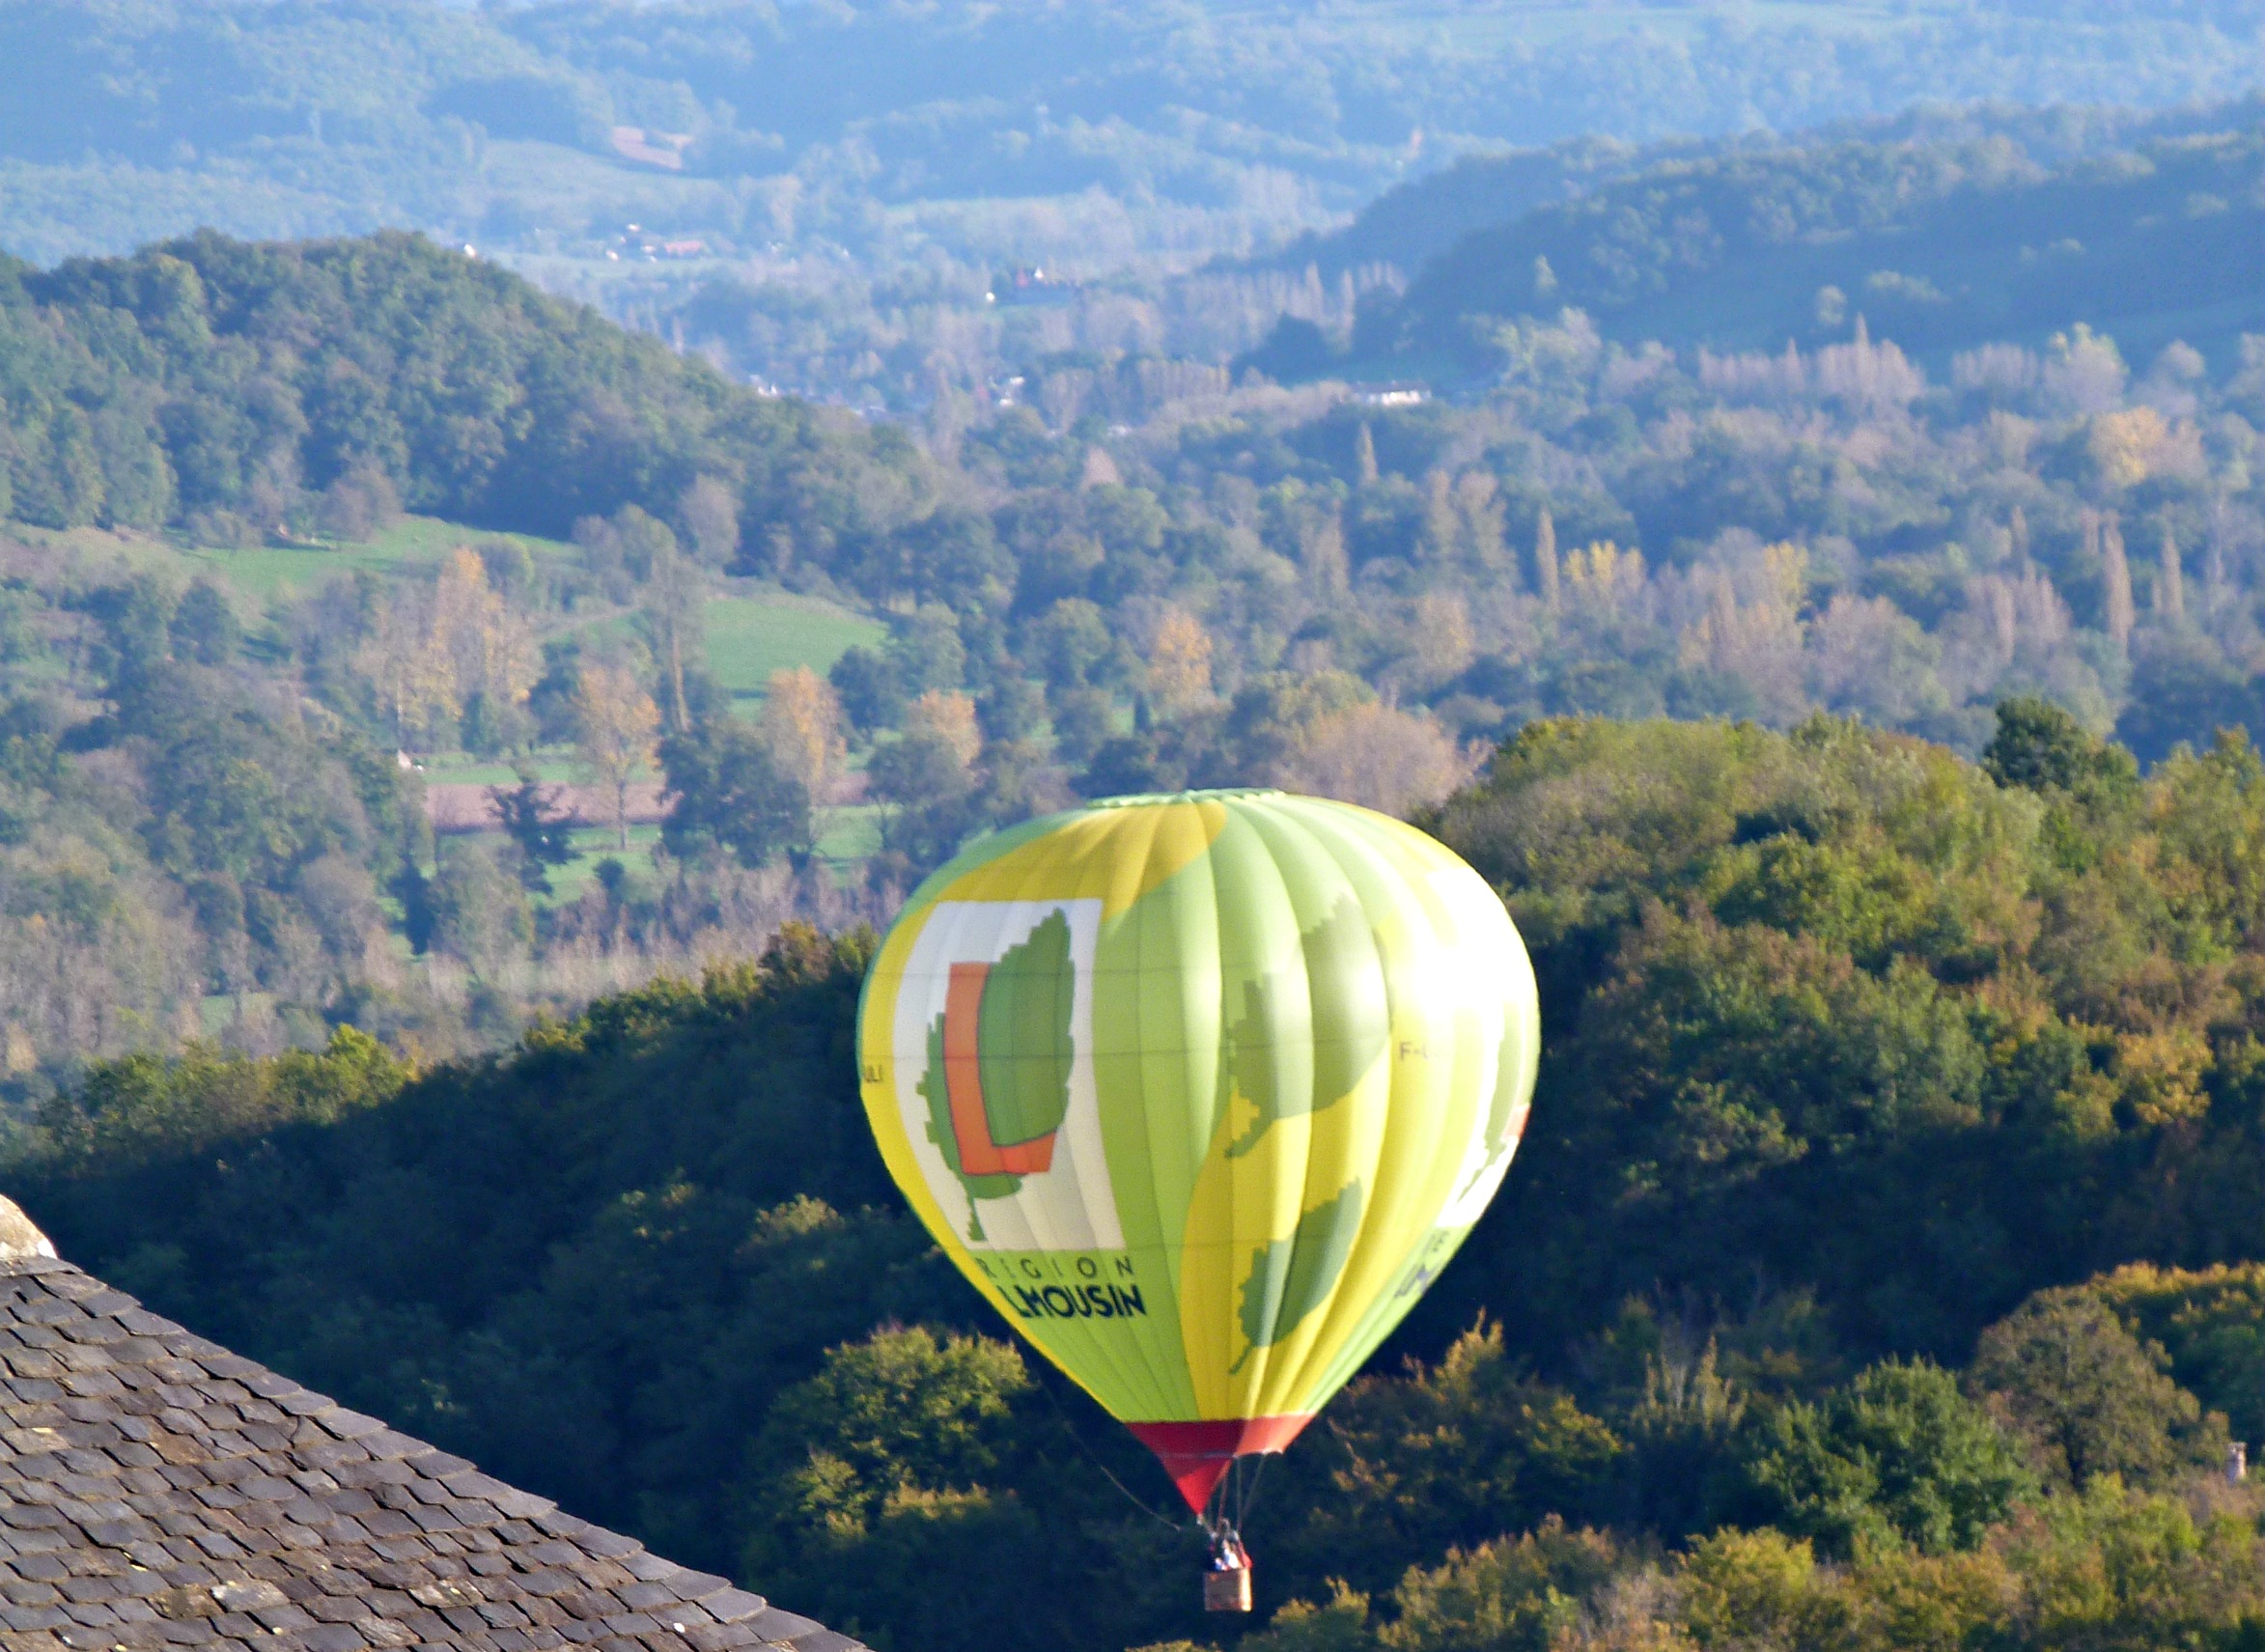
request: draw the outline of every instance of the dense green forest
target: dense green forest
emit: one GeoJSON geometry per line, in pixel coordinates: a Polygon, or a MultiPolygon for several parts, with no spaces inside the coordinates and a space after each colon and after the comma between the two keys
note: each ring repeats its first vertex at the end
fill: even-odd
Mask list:
{"type": "MultiPolygon", "coordinates": [[[[1485,778],[1425,818],[1502,889],[1536,957],[1549,1042],[1531,1133],[1494,1213],[1381,1363],[1273,1470],[1250,1526],[1267,1612],[1249,1649],[2247,1645],[2265,1610],[2255,1494],[2222,1482],[2225,1442],[2265,1429],[2265,1237],[2257,1214],[2265,763],[2232,736],[2152,772],[2041,701],[2003,705],[1980,760],[1821,714],[1780,734],[1750,724],[1540,720],[1496,751],[1485,778]]],[[[788,929],[761,962],[652,987],[530,1032],[509,1055],[417,1070],[350,1029],[317,1053],[136,1055],[94,1066],[10,1148],[6,1183],[71,1257],[208,1332],[693,1562],[726,1569],[886,1648],[1120,1648],[1215,1638],[1191,1601],[1200,1540],[1143,1512],[1168,1500],[1161,1474],[1079,1396],[1003,1339],[898,1203],[865,1134],[849,1050],[868,936],[788,929]]]]}

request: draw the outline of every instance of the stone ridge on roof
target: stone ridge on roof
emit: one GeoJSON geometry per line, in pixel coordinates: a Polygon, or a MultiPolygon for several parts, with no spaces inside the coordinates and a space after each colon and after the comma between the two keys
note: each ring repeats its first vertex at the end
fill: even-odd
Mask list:
{"type": "Polygon", "coordinates": [[[600,1652],[858,1652],[857,1643],[712,1576],[680,1567],[450,1456],[190,1333],[62,1260],[19,1254],[0,1261],[0,1647],[7,1652],[82,1652],[174,1647],[250,1652],[345,1652],[419,1647],[437,1652],[533,1652],[586,1645],[600,1652]]]}

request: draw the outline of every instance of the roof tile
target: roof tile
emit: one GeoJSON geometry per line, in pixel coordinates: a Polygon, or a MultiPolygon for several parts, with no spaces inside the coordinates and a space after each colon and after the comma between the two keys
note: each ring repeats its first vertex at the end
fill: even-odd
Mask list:
{"type": "Polygon", "coordinates": [[[715,1592],[702,1599],[701,1606],[720,1623],[731,1623],[752,1617],[769,1609],[764,1596],[734,1588],[715,1592]]]}
{"type": "Polygon", "coordinates": [[[711,1574],[685,1570],[429,1445],[192,1334],[62,1262],[0,1263],[0,1652],[160,1652],[175,1645],[222,1652],[535,1652],[596,1643],[608,1652],[724,1652],[792,1642],[796,1652],[851,1652],[856,1645],[711,1574]]]}

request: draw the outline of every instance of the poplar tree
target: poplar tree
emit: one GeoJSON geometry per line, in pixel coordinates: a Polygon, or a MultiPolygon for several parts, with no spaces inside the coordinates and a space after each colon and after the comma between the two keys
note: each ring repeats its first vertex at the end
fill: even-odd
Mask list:
{"type": "Polygon", "coordinates": [[[2112,513],[2097,523],[2105,597],[2105,621],[2107,630],[2118,650],[2127,650],[2136,616],[2129,565],[2120,527],[2112,513]]]}

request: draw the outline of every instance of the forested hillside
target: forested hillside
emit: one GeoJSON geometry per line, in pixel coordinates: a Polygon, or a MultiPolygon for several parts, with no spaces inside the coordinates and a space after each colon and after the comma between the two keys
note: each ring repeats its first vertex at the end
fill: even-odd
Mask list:
{"type": "MultiPolygon", "coordinates": [[[[1498,751],[1485,779],[1429,817],[1507,896],[1539,966],[1548,1050],[1527,1142],[1496,1207],[1400,1340],[1419,1367],[1381,1362],[1271,1474],[1250,1530],[1272,1624],[1242,1642],[1255,1652],[1518,1646],[2240,1645],[2261,1612],[2255,1494],[2220,1483],[2223,1443],[2265,1429],[2265,1239],[2256,1209],[2265,764],[2232,739],[2150,774],[2041,702],[2003,706],[1982,761],[1820,715],[1782,735],[1748,725],[1539,721],[1498,751]]],[[[902,1210],[866,1138],[849,1048],[868,938],[794,930],[754,965],[601,1003],[495,1060],[414,1071],[350,1030],[318,1054],[129,1058],[94,1067],[9,1153],[5,1182],[70,1256],[210,1333],[677,1554],[778,1591],[889,1651],[1126,1647],[1211,1634],[1188,1599],[1200,1542],[1134,1508],[1101,1470],[1161,1508],[1167,1484],[1120,1432],[1004,1339],[902,1210]]]]}
{"type": "Polygon", "coordinates": [[[1854,313],[1931,365],[1944,365],[1953,351],[1992,342],[2036,343],[2080,322],[2147,350],[2178,337],[2209,353],[2229,352],[2242,333],[2265,326],[2254,250],[2265,236],[2265,143],[2253,110],[2229,110],[2224,132],[2165,140],[2047,170],[2020,149],[1994,138],[1961,144],[1863,141],[1672,162],[1472,232],[1425,265],[1401,297],[1380,294],[1359,319],[1349,363],[1312,365],[1356,373],[1419,372],[1452,379],[1491,377],[1507,358],[1499,336],[1517,321],[1578,309],[1614,341],[1663,340],[1721,350],[1780,348],[1834,336],[1854,313]]]}
{"type": "Polygon", "coordinates": [[[1572,138],[1543,148],[1468,154],[1440,169],[1385,190],[1341,227],[1296,238],[1249,262],[1296,270],[1312,262],[1327,279],[1366,265],[1389,264],[1411,274],[1468,236],[1501,229],[1540,208],[1556,206],[1644,170],[1789,148],[1815,149],[1842,142],[1936,147],[2011,145],[2040,172],[2087,156],[2134,149],[2146,142],[2227,129],[2244,125],[2239,98],[2232,105],[2182,104],[2167,109],[2060,104],[2032,109],[2000,100],[1960,105],[1927,102],[1888,118],[1828,120],[1799,131],[1749,131],[1709,141],[1670,137],[1640,146],[1597,135],[1572,138]]]}
{"type": "MultiPolygon", "coordinates": [[[[2153,763],[2225,725],[2265,728],[2256,450],[2265,371],[2255,334],[2138,355],[2078,322],[2032,345],[1993,339],[1928,367],[1848,306],[1792,347],[1742,352],[1611,337],[1582,309],[1501,323],[1484,398],[1396,403],[1328,381],[1290,390],[1156,356],[1052,356],[994,410],[947,401],[922,434],[762,394],[476,259],[408,236],[258,247],[205,235],[123,259],[9,267],[0,281],[0,413],[9,516],[0,687],[11,719],[7,922],[24,937],[3,1015],[11,1093],[25,1105],[87,1056],[211,1033],[265,1050],[349,1020],[438,1051],[509,1035],[531,1014],[759,941],[782,917],[877,913],[967,835],[1084,797],[1191,784],[1281,783],[1401,811],[1443,798],[1489,743],[1550,714],[1724,715],[1786,729],[1819,707],[1977,751],[1998,700],[2040,692],[2153,763]],[[414,558],[377,548],[405,507],[420,511],[414,558]]],[[[1865,146],[1737,163],[1823,216],[1962,174],[1943,152],[1865,146]]],[[[2237,171],[2254,137],[2174,146],[2139,182],[2019,185],[2055,201],[2237,171]]],[[[2230,186],[2189,243],[2257,214],[2230,186]]],[[[2193,280],[2238,281],[2238,264],[2195,257],[2193,280]]]]}
{"type": "Polygon", "coordinates": [[[754,397],[659,344],[604,322],[587,309],[545,297],[509,272],[402,234],[297,246],[248,246],[207,234],[126,260],[70,262],[43,273],[18,264],[0,267],[0,364],[12,435],[0,513],[44,526],[195,524],[202,534],[263,536],[277,528],[303,494],[382,478],[406,505],[469,522],[563,535],[579,516],[675,499],[702,474],[713,475],[779,518],[797,501],[807,518],[780,525],[814,542],[865,529],[867,513],[919,492],[920,468],[907,443],[828,424],[800,402],[754,397]]]}

